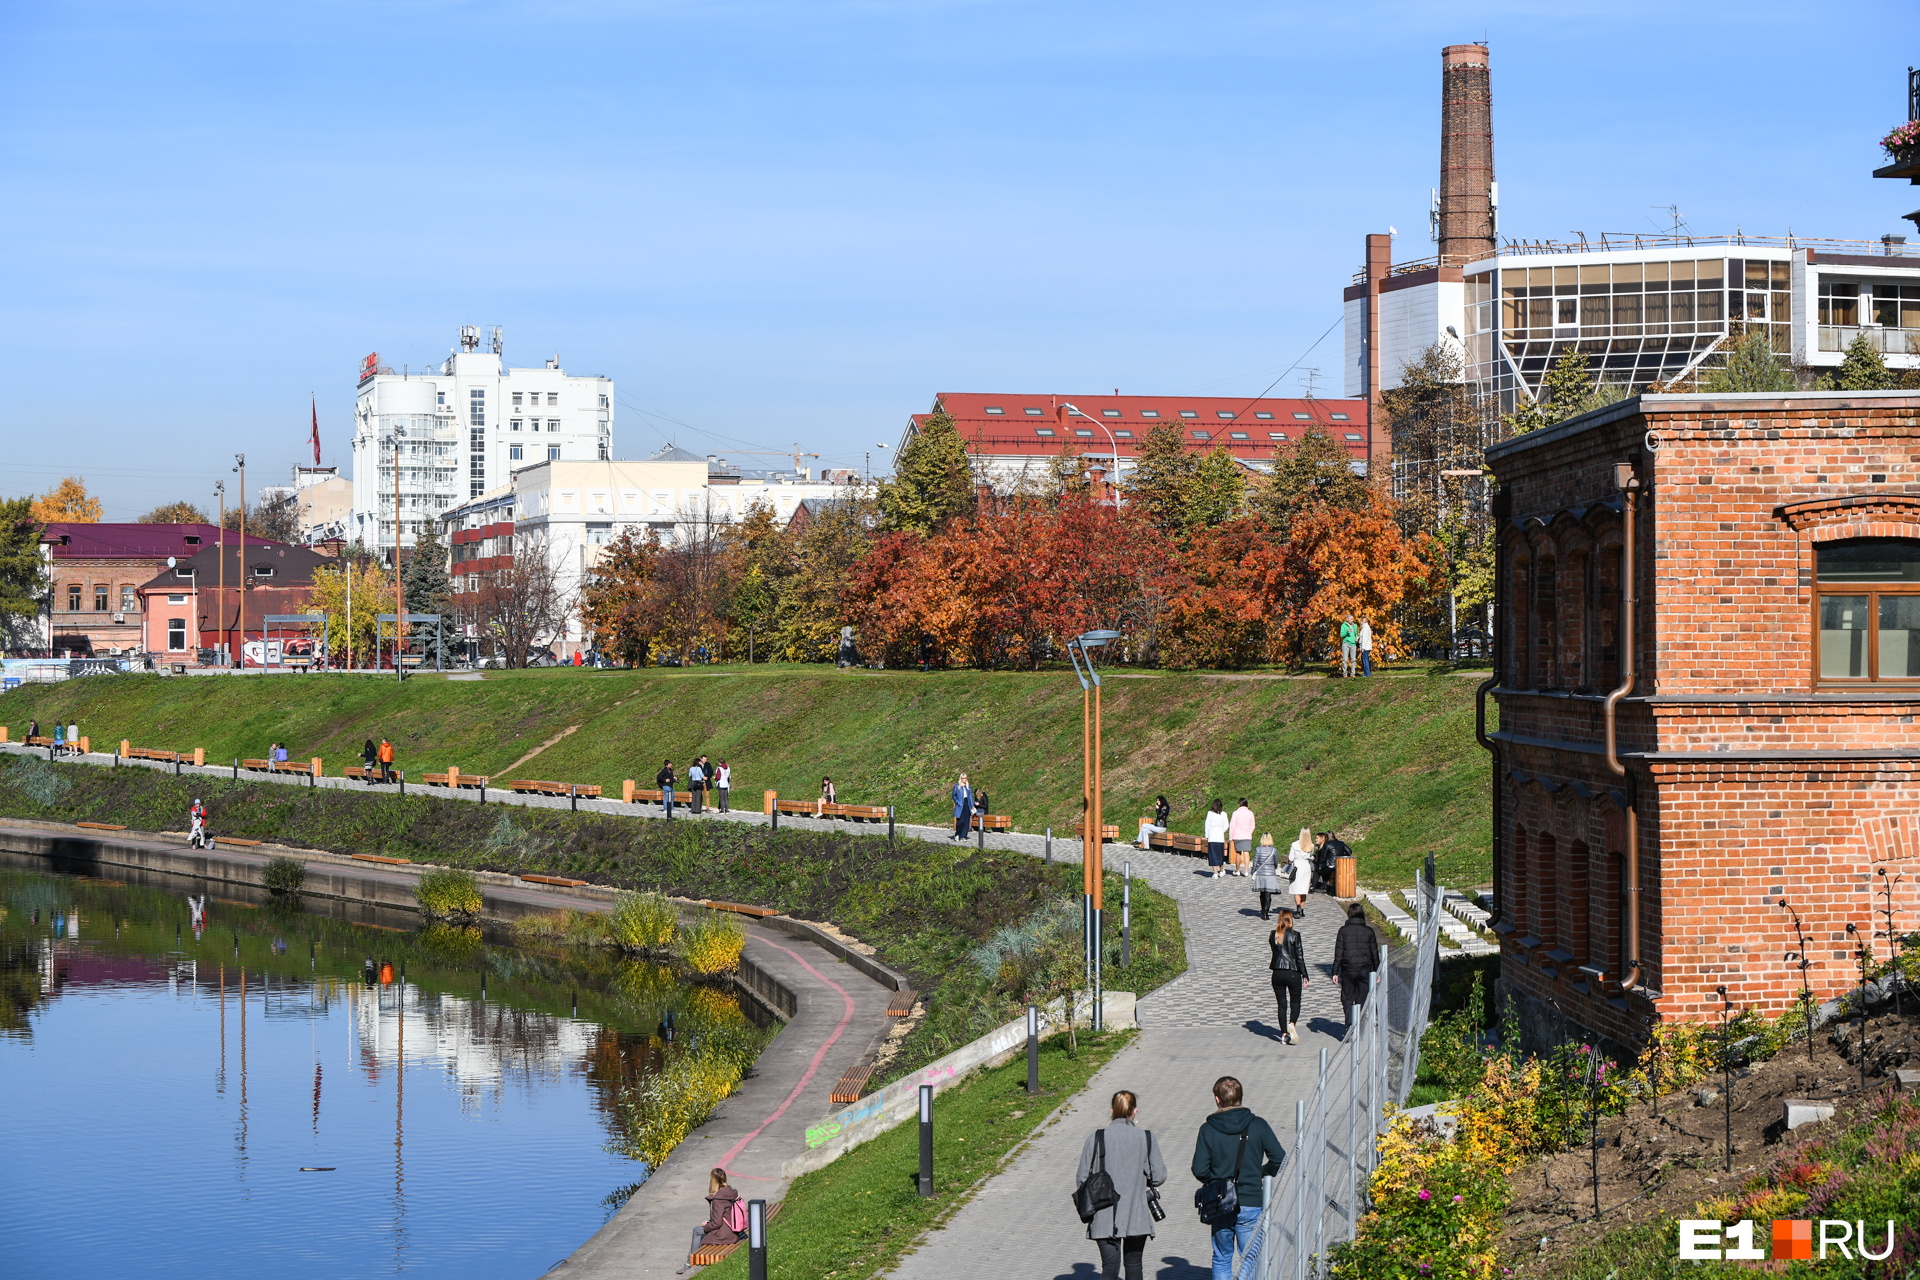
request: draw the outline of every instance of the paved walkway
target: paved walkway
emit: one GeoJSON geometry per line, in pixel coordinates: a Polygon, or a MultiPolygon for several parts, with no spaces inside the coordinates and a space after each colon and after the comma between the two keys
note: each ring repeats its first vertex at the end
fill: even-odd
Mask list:
{"type": "MultiPolygon", "coordinates": [[[[1344,1030],[1337,989],[1326,973],[1342,911],[1329,897],[1313,896],[1301,929],[1315,973],[1303,999],[1300,1046],[1287,1046],[1278,1039],[1277,1011],[1268,975],[1267,931],[1246,878],[1211,879],[1199,859],[1109,845],[1108,866],[1131,860],[1133,873],[1179,901],[1189,954],[1188,973],[1139,1001],[1140,1038],[1117,1057],[950,1220],[891,1273],[906,1280],[942,1280],[955,1275],[991,1275],[1036,1280],[1067,1280],[1098,1275],[1098,1255],[1069,1204],[1077,1161],[1086,1137],[1107,1120],[1111,1092],[1125,1087],[1139,1094],[1141,1122],[1164,1148],[1170,1176],[1162,1195],[1169,1213],[1147,1251],[1147,1274],[1162,1280],[1210,1275],[1209,1236],[1192,1211],[1190,1166],[1197,1129],[1214,1107],[1209,1089],[1218,1075],[1231,1074],[1243,1081],[1248,1105],[1269,1120],[1285,1146],[1292,1147],[1294,1100],[1311,1090],[1322,1047],[1333,1048],[1344,1030]]],[[[1125,985],[1117,973],[1109,985],[1125,985]]]]}

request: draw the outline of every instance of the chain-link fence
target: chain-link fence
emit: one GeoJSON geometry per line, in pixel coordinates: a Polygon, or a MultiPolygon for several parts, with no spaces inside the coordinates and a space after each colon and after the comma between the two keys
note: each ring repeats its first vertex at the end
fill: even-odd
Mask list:
{"type": "Polygon", "coordinates": [[[1385,1104],[1404,1105],[1418,1070],[1419,1042],[1426,1028],[1437,953],[1442,889],[1433,881],[1431,859],[1410,904],[1418,913],[1415,940],[1393,951],[1382,947],[1382,964],[1372,976],[1368,997],[1340,1046],[1321,1050],[1317,1082],[1307,1096],[1297,1101],[1292,1138],[1281,1172],[1266,1182],[1264,1211],[1247,1256],[1256,1260],[1235,1270],[1240,1280],[1306,1280],[1324,1275],[1326,1256],[1333,1245],[1353,1239],[1358,1218],[1365,1208],[1365,1184],[1377,1161],[1376,1140],[1384,1128],[1385,1104]]]}

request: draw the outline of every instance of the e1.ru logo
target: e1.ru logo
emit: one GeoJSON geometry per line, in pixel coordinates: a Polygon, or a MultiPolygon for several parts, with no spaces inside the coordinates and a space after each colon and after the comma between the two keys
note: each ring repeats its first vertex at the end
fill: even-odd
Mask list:
{"type": "MultiPolygon", "coordinates": [[[[1836,1248],[1842,1257],[1852,1260],[1856,1253],[1865,1260],[1884,1260],[1890,1256],[1894,1243],[1894,1223],[1886,1221],[1886,1248],[1878,1254],[1868,1251],[1864,1221],[1828,1220],[1772,1220],[1773,1260],[1826,1260],[1828,1247],[1836,1248]]],[[[1754,1222],[1745,1219],[1726,1227],[1718,1220],[1679,1220],[1679,1259],[1756,1261],[1767,1260],[1770,1254],[1754,1245],[1754,1222]]]]}

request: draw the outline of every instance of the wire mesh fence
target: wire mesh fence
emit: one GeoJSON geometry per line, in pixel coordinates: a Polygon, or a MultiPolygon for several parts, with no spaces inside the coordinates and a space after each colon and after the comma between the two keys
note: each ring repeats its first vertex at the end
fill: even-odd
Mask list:
{"type": "Polygon", "coordinates": [[[1383,1130],[1386,1104],[1404,1105],[1418,1071],[1420,1038],[1426,1029],[1437,954],[1442,890],[1433,880],[1431,861],[1420,877],[1412,905],[1418,913],[1414,940],[1394,951],[1382,946],[1382,962],[1370,980],[1369,992],[1344,1040],[1332,1050],[1322,1048],[1316,1084],[1296,1105],[1292,1138],[1280,1173],[1266,1181],[1264,1207],[1253,1241],[1235,1271],[1237,1280],[1319,1280],[1332,1246],[1353,1239],[1358,1219],[1365,1209],[1365,1185],[1377,1161],[1377,1138],[1383,1130]]]}

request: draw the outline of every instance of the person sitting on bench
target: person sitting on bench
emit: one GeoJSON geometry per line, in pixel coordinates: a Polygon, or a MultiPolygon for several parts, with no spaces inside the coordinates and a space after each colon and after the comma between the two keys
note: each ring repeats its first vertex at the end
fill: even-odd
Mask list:
{"type": "Polygon", "coordinates": [[[710,1246],[723,1246],[737,1243],[746,1232],[746,1206],[740,1199],[737,1191],[728,1184],[728,1176],[724,1168],[716,1167],[710,1171],[708,1196],[709,1212],[706,1222],[694,1230],[690,1255],[710,1246]]]}

